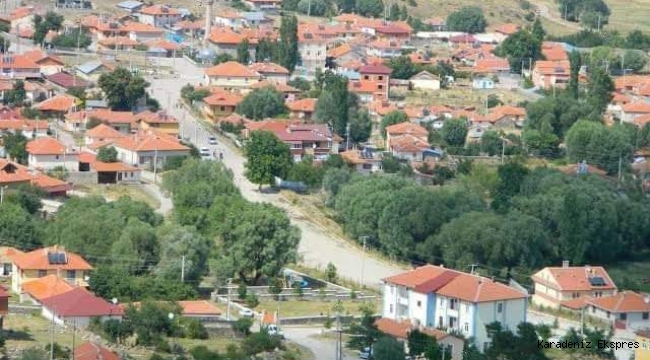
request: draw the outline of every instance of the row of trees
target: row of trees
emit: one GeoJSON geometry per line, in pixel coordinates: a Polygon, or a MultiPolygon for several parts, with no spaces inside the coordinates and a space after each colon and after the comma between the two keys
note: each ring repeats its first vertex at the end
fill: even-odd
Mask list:
{"type": "Polygon", "coordinates": [[[578,263],[591,262],[604,264],[634,257],[631,249],[645,249],[649,247],[650,222],[642,219],[650,214],[649,202],[631,189],[624,196],[609,182],[592,175],[567,175],[559,171],[542,168],[531,171],[518,163],[505,163],[496,171],[481,165],[462,163],[458,170],[456,187],[430,190],[402,177],[353,177],[343,169],[331,169],[324,174],[323,187],[329,196],[327,202],[336,211],[337,219],[349,235],[356,239],[366,238],[368,244],[391,256],[402,259],[444,263],[456,268],[463,268],[472,263],[484,264],[497,273],[511,275],[513,269],[523,272],[565,259],[578,263]]]}

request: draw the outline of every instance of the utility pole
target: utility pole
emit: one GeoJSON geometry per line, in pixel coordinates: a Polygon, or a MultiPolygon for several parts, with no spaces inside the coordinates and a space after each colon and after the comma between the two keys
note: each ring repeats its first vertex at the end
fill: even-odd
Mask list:
{"type": "Polygon", "coordinates": [[[364,280],[365,263],[366,243],[368,236],[363,236],[363,246],[362,255],[361,280],[361,284],[360,284],[363,288],[364,280]]]}
{"type": "Polygon", "coordinates": [[[622,172],[622,155],[623,154],[619,153],[619,157],[618,172],[618,188],[620,191],[621,186],[622,172]]]}
{"type": "Polygon", "coordinates": [[[184,282],[185,268],[185,255],[182,256],[181,267],[181,282],[184,282]]]}
{"type": "Polygon", "coordinates": [[[4,190],[6,186],[0,186],[0,205],[4,204],[3,203],[4,195],[4,190]]]}
{"type": "Polygon", "coordinates": [[[505,139],[503,138],[501,138],[502,142],[502,146],[501,159],[501,164],[505,163],[504,162],[505,150],[505,139]]]}
{"type": "Polygon", "coordinates": [[[583,336],[584,336],[584,307],[585,309],[584,305],[581,309],[580,315],[580,327],[581,325],[580,331],[580,335],[583,336]]]}
{"type": "Polygon", "coordinates": [[[74,360],[75,358],[75,347],[76,329],[76,321],[73,317],[73,333],[72,342],[71,355],[71,359],[74,360]]]}
{"type": "Polygon", "coordinates": [[[471,270],[470,272],[473,276],[474,272],[474,268],[479,266],[476,264],[472,264],[470,266],[471,270]]]}
{"type": "Polygon", "coordinates": [[[158,152],[156,147],[154,150],[154,162],[153,166],[154,178],[154,184],[157,184],[157,170],[158,152]]]}

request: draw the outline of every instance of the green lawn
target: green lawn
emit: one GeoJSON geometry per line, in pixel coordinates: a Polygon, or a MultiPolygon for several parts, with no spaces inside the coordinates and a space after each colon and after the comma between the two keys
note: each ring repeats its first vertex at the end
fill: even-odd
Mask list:
{"type": "MultiPolygon", "coordinates": [[[[4,330],[12,330],[12,333],[6,337],[6,343],[7,349],[12,350],[22,349],[34,347],[43,348],[50,343],[51,335],[51,322],[41,316],[39,311],[31,314],[26,314],[10,313],[4,320],[4,330]]],[[[57,326],[54,336],[54,341],[63,346],[72,346],[72,333],[57,326]]],[[[77,345],[82,341],[81,334],[77,331],[76,338],[77,345]]]]}
{"type": "MultiPolygon", "coordinates": [[[[314,316],[331,314],[333,317],[335,312],[333,308],[335,301],[312,301],[300,300],[278,301],[262,299],[256,308],[256,312],[264,309],[268,312],[274,312],[278,309],[280,318],[285,317],[314,316]]],[[[356,315],[360,315],[359,307],[365,300],[343,300],[344,314],[356,315]]],[[[380,311],[380,298],[376,298],[371,300],[366,300],[374,303],[376,311],[380,311]]]]}
{"type": "Polygon", "coordinates": [[[104,197],[111,200],[117,200],[122,196],[126,196],[133,200],[142,201],[146,203],[154,209],[160,208],[160,204],[157,199],[153,198],[143,191],[140,185],[81,185],[75,187],[75,190],[88,193],[90,195],[95,195],[104,197]]]}

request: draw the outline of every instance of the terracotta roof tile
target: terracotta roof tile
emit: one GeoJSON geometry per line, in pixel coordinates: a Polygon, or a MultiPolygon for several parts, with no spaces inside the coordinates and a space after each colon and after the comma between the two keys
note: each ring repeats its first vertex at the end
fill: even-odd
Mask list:
{"type": "Polygon", "coordinates": [[[626,104],[622,106],[622,110],[625,112],[632,113],[650,113],[650,103],[639,101],[634,101],[636,102],[631,102],[626,104]]]}
{"type": "Polygon", "coordinates": [[[609,312],[616,313],[643,312],[650,312],[650,302],[646,301],[648,299],[647,295],[642,294],[630,291],[624,291],[612,296],[593,298],[586,301],[587,304],[603,309],[609,312]]]}
{"type": "Polygon", "coordinates": [[[372,74],[389,75],[392,73],[392,69],[390,67],[380,64],[374,64],[370,65],[367,65],[363,66],[359,69],[359,73],[364,74],[372,74]]]}
{"type": "Polygon", "coordinates": [[[417,124],[409,122],[404,122],[396,124],[385,127],[386,132],[392,136],[399,135],[409,134],[419,136],[428,136],[428,131],[423,127],[417,124]]]}
{"type": "Polygon", "coordinates": [[[102,123],[89,130],[84,134],[88,137],[95,139],[117,139],[122,138],[127,136],[126,134],[122,133],[107,125],[102,123]]]}
{"type": "Polygon", "coordinates": [[[338,58],[351,52],[352,51],[352,47],[348,44],[347,43],[331,49],[327,51],[327,55],[330,57],[334,58],[338,58]]]}
{"type": "Polygon", "coordinates": [[[287,108],[291,111],[298,112],[314,112],[316,107],[317,99],[315,98],[308,98],[290,102],[286,103],[287,108]]]}
{"type": "Polygon", "coordinates": [[[133,151],[189,151],[189,148],[183,145],[174,137],[153,133],[141,133],[119,139],[113,142],[114,146],[133,151]]]}
{"type": "Polygon", "coordinates": [[[142,14],[152,15],[156,16],[167,15],[180,15],[180,13],[178,9],[164,5],[156,4],[158,5],[154,5],[143,8],[139,11],[142,14]]]}
{"type": "Polygon", "coordinates": [[[541,283],[563,291],[573,291],[596,290],[602,289],[607,290],[616,289],[616,286],[607,272],[603,267],[595,266],[588,267],[548,267],[538,272],[532,276],[533,281],[541,283]],[[602,286],[594,286],[590,284],[589,277],[602,277],[606,285],[602,286]],[[550,273],[551,279],[545,279],[541,277],[542,273],[546,271],[550,273]]]}
{"type": "Polygon", "coordinates": [[[142,170],[120,162],[108,163],[99,161],[95,161],[91,163],[91,167],[98,172],[138,172],[142,170]]]}
{"type": "Polygon", "coordinates": [[[289,70],[280,65],[270,62],[257,62],[249,65],[249,69],[250,69],[261,74],[269,73],[267,74],[284,74],[288,75],[290,73],[289,70]]]}
{"type": "Polygon", "coordinates": [[[428,335],[433,336],[438,340],[441,340],[451,335],[447,334],[440,330],[426,327],[419,328],[415,327],[415,329],[409,320],[401,321],[402,322],[387,318],[381,318],[374,321],[379,331],[399,339],[407,339],[409,333],[413,330],[417,329],[428,335]]]}
{"type": "Polygon", "coordinates": [[[79,287],[64,293],[43,299],[41,302],[43,306],[54,311],[60,317],[86,317],[107,316],[112,315],[119,316],[124,314],[123,309],[117,305],[112,304],[101,298],[94,295],[84,288],[79,287]]]}
{"type": "Polygon", "coordinates": [[[19,269],[38,270],[54,270],[58,269],[63,270],[93,270],[92,266],[85,261],[82,257],[74,253],[66,251],[63,248],[55,246],[38,249],[24,254],[15,256],[13,258],[14,262],[19,269]],[[50,264],[48,257],[48,253],[64,253],[66,258],[66,264],[50,264]]]}
{"type": "Polygon", "coordinates": [[[13,256],[18,255],[24,254],[24,252],[20,250],[13,247],[5,246],[0,246],[0,262],[5,263],[10,263],[13,261],[12,258],[13,256]]]}
{"type": "Polygon", "coordinates": [[[389,146],[392,151],[413,153],[422,151],[430,148],[430,144],[425,140],[420,137],[409,134],[405,134],[397,137],[391,137],[389,146]]]}
{"type": "Polygon", "coordinates": [[[208,315],[217,316],[222,314],[222,311],[213,304],[205,300],[191,300],[187,301],[178,301],[179,306],[182,308],[182,315],[204,316],[208,315]]]}
{"type": "Polygon", "coordinates": [[[228,61],[220,64],[206,69],[205,74],[209,76],[232,77],[260,78],[260,74],[257,72],[248,68],[240,63],[232,61],[228,61]]]}
{"type": "Polygon", "coordinates": [[[511,23],[508,23],[497,26],[494,31],[505,35],[511,35],[515,33],[520,30],[520,26],[516,24],[511,23]]]}
{"type": "Polygon", "coordinates": [[[228,91],[222,90],[217,90],[207,97],[202,100],[207,104],[213,106],[236,106],[244,99],[239,95],[228,91]]]}
{"type": "Polygon", "coordinates": [[[66,151],[66,146],[61,142],[53,138],[49,137],[43,137],[32,140],[27,143],[26,148],[27,152],[34,155],[63,155],[66,151]]]}
{"type": "Polygon", "coordinates": [[[65,293],[74,289],[76,287],[53,274],[47,276],[31,280],[28,281],[22,284],[21,289],[22,293],[26,293],[39,302],[44,299],[65,293]]]}
{"type": "Polygon", "coordinates": [[[46,111],[67,112],[73,110],[79,102],[79,99],[73,96],[62,94],[63,95],[58,95],[44,101],[38,104],[35,108],[41,111],[46,111]]]}
{"type": "Polygon", "coordinates": [[[81,345],[75,348],[74,353],[74,360],[121,360],[119,356],[114,352],[103,346],[90,342],[86,342],[81,345]]]}
{"type": "Polygon", "coordinates": [[[72,185],[62,180],[42,174],[35,174],[31,181],[32,185],[40,188],[48,193],[55,193],[66,192],[72,189],[72,185]]]}

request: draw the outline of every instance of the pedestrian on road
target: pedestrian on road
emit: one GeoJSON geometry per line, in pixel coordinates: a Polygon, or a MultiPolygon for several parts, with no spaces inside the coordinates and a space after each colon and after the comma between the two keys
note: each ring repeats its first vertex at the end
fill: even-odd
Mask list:
{"type": "Polygon", "coordinates": [[[222,160],[223,160],[223,154],[221,151],[219,154],[219,159],[222,160]]]}

